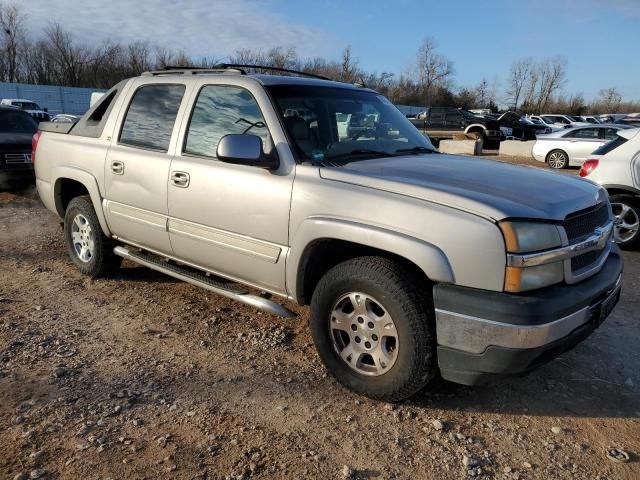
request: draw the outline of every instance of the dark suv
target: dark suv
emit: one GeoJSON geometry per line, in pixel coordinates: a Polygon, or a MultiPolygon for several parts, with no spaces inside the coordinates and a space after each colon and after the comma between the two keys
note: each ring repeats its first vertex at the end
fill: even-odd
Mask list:
{"type": "Polygon", "coordinates": [[[34,172],[31,152],[32,148],[32,138],[38,127],[36,122],[25,112],[15,107],[9,106],[0,106],[0,188],[5,188],[34,180],[34,172]]]}
{"type": "Polygon", "coordinates": [[[451,107],[432,107],[423,112],[414,119],[410,119],[413,124],[420,130],[434,140],[450,139],[461,134],[466,134],[481,139],[486,143],[487,141],[496,142],[500,142],[501,136],[499,123],[495,120],[475,115],[471,112],[463,109],[451,107]]]}

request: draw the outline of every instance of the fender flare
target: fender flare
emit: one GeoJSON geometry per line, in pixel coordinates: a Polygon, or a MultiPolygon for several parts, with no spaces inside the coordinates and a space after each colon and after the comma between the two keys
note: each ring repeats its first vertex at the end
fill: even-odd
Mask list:
{"type": "Polygon", "coordinates": [[[82,184],[88,191],[95,211],[102,229],[106,236],[110,237],[111,233],[102,208],[102,199],[97,181],[93,175],[83,170],[74,167],[60,166],[53,169],[51,178],[55,178],[54,185],[54,198],[56,210],[62,219],[64,218],[65,212],[62,206],[60,192],[61,180],[66,179],[74,180],[82,184]]]}
{"type": "Polygon", "coordinates": [[[466,127],[464,131],[465,134],[468,134],[471,129],[474,128],[478,127],[485,132],[486,135],[487,130],[486,126],[482,124],[476,123],[474,124],[472,124],[466,127]]]}
{"type": "Polygon", "coordinates": [[[299,303],[303,301],[303,286],[305,269],[312,246],[317,241],[330,239],[345,241],[386,251],[407,259],[423,271],[428,278],[435,282],[454,283],[454,275],[449,262],[444,252],[434,245],[408,235],[381,227],[364,224],[349,220],[324,217],[311,217],[302,222],[294,237],[289,250],[286,263],[286,284],[289,295],[299,303]]]}

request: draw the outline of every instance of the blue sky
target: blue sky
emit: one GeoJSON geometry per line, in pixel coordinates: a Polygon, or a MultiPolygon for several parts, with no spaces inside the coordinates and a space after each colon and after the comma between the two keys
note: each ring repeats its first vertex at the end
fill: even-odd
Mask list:
{"type": "Polygon", "coordinates": [[[71,30],[80,43],[97,43],[108,38],[125,41],[140,40],[186,50],[188,54],[224,57],[238,48],[267,48],[278,45],[295,46],[302,56],[320,55],[337,60],[344,45],[351,45],[355,56],[366,70],[399,72],[410,69],[418,46],[425,36],[435,37],[441,52],[454,62],[456,86],[476,85],[483,77],[498,80],[500,90],[504,90],[510,65],[514,59],[526,56],[539,58],[561,56],[568,58],[568,80],[564,88],[566,93],[582,93],[589,99],[596,96],[599,89],[614,86],[628,99],[640,100],[640,61],[636,53],[640,38],[640,0],[447,0],[395,0],[391,1],[363,0],[227,0],[136,0],[82,0],[30,0],[20,3],[27,13],[30,30],[38,32],[49,20],[57,20],[71,30]]]}

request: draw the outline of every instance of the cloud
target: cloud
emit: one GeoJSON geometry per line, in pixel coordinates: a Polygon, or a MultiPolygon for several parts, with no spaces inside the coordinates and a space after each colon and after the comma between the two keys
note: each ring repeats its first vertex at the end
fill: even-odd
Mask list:
{"type": "Polygon", "coordinates": [[[23,9],[27,16],[27,25],[30,33],[35,34],[45,29],[51,21],[57,21],[73,34],[76,41],[94,46],[108,39],[120,42],[147,41],[151,44],[184,51],[188,54],[197,57],[204,56],[220,58],[228,55],[241,48],[254,48],[267,49],[274,46],[295,46],[301,56],[331,55],[339,48],[337,39],[331,34],[321,29],[289,21],[280,15],[268,11],[274,7],[273,1],[241,0],[226,1],[204,0],[55,0],[27,0],[28,7],[23,9]]]}

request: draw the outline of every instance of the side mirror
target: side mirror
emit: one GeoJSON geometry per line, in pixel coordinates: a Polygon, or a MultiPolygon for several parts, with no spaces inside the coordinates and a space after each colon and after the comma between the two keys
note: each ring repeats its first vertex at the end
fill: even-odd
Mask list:
{"type": "Polygon", "coordinates": [[[48,112],[48,108],[46,106],[43,110],[44,112],[48,112]]]}
{"type": "Polygon", "coordinates": [[[229,134],[222,137],[218,144],[216,154],[218,160],[229,163],[253,166],[273,170],[278,168],[279,162],[275,154],[268,155],[264,153],[262,139],[258,136],[247,134],[229,134]]]}

